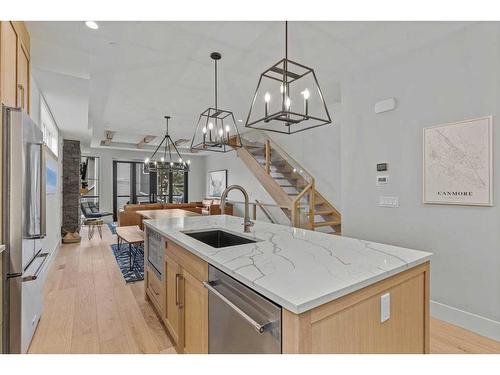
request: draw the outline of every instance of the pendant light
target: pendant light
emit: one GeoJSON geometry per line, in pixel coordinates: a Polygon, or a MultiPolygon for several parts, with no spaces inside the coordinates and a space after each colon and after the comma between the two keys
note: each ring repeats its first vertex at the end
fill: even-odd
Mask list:
{"type": "Polygon", "coordinates": [[[215,99],[215,103],[214,107],[210,107],[200,114],[196,129],[192,139],[191,146],[191,151],[201,151],[228,152],[233,150],[242,146],[240,137],[234,116],[232,112],[220,109],[218,105],[218,76],[217,63],[221,58],[221,54],[217,52],[213,52],[210,56],[214,63],[215,91],[214,95],[215,99]]]}
{"type": "Polygon", "coordinates": [[[257,86],[246,122],[245,127],[287,134],[291,134],[328,124],[332,122],[318,82],[313,69],[288,59],[288,22],[285,20],[285,58],[279,61],[261,74],[257,86]]]}
{"type": "Polygon", "coordinates": [[[163,116],[166,120],[166,132],[162,140],[155,150],[152,156],[145,159],[144,163],[147,168],[147,170],[155,172],[159,170],[174,171],[182,171],[189,172],[190,160],[183,160],[174,142],[169,134],[169,122],[170,116],[163,116]],[[161,149],[162,144],[164,146],[163,153],[161,149]],[[174,153],[171,153],[173,149],[174,153]]]}

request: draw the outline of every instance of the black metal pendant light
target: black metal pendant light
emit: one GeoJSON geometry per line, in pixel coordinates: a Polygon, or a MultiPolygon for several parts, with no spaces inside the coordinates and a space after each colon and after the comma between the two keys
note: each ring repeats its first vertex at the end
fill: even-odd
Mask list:
{"type": "Polygon", "coordinates": [[[223,110],[218,107],[218,78],[217,63],[221,58],[221,54],[217,52],[213,52],[210,56],[214,62],[215,90],[215,106],[207,108],[199,117],[196,129],[191,142],[191,150],[202,151],[227,152],[231,151],[242,146],[241,140],[232,111],[223,110]]]}
{"type": "Polygon", "coordinates": [[[162,140],[155,150],[151,157],[145,159],[145,163],[148,170],[154,172],[160,170],[164,170],[168,171],[172,170],[189,172],[190,160],[183,160],[174,142],[169,134],[169,122],[170,116],[163,116],[166,120],[166,132],[162,140]],[[161,149],[162,144],[164,146],[163,153],[161,149]]]}
{"type": "Polygon", "coordinates": [[[288,59],[288,22],[285,21],[285,58],[279,61],[261,74],[258,83],[246,122],[246,127],[287,134],[291,134],[328,124],[332,122],[317,79],[313,69],[288,59]]]}

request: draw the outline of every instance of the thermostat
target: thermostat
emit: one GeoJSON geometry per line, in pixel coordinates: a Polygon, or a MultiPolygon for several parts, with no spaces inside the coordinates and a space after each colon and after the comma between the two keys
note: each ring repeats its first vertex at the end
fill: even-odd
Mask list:
{"type": "Polygon", "coordinates": [[[388,169],[388,164],[386,163],[378,163],[377,166],[377,171],[379,172],[383,171],[387,171],[388,169]]]}

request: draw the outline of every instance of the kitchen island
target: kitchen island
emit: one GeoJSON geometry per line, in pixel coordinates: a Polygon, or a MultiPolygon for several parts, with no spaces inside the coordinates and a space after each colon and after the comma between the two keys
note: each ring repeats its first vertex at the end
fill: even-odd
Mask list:
{"type": "Polygon", "coordinates": [[[145,256],[147,260],[150,236],[163,239],[154,246],[164,246],[164,268],[151,270],[147,261],[145,272],[146,292],[175,342],[178,352],[208,352],[208,300],[204,282],[208,280],[208,265],[213,266],[282,307],[282,319],[281,352],[286,353],[359,353],[392,352],[424,353],[429,351],[429,265],[430,253],[262,222],[256,222],[250,233],[243,233],[242,218],[221,215],[190,217],[144,221],[146,232],[145,256]],[[219,229],[257,242],[219,248],[213,247],[188,235],[192,232],[219,229]]]}

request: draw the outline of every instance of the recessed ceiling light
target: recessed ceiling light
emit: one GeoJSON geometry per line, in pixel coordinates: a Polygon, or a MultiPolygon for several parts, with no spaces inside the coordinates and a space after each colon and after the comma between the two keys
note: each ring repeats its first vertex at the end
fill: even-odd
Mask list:
{"type": "Polygon", "coordinates": [[[95,30],[97,30],[99,28],[98,24],[94,21],[85,21],[85,25],[89,28],[95,30]]]}
{"type": "Polygon", "coordinates": [[[236,120],[239,122],[243,122],[243,120],[241,119],[236,120]]]}

